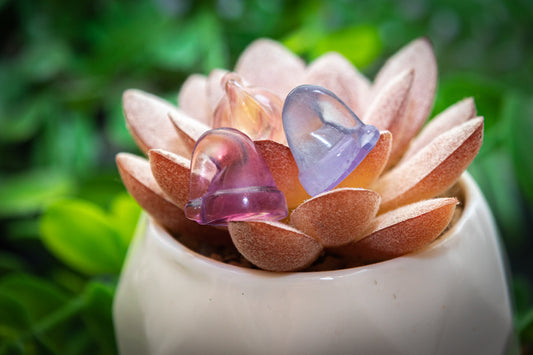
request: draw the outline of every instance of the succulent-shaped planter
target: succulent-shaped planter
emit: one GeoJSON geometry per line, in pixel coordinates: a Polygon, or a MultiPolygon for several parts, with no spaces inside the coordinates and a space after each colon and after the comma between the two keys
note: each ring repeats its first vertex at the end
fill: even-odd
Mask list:
{"type": "Polygon", "coordinates": [[[501,353],[507,350],[512,338],[512,315],[501,248],[490,212],[474,180],[464,171],[480,149],[483,133],[483,117],[477,117],[473,99],[465,99],[445,110],[422,129],[432,107],[437,75],[435,58],[429,41],[419,38],[402,49],[385,64],[372,84],[339,54],[329,53],[307,65],[276,42],[262,39],[252,44],[239,59],[234,74],[215,69],[208,77],[194,75],[184,83],[179,96],[180,109],[142,91],[125,92],[124,107],[129,130],[149,160],[122,152],[116,158],[124,185],[146,211],[124,267],[113,309],[120,352],[126,354],[224,353],[310,353],[422,353],[501,353]]]}

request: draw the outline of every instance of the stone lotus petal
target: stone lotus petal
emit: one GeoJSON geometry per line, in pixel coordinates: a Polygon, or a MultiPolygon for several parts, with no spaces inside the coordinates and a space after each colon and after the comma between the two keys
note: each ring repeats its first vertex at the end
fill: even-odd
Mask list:
{"type": "Polygon", "coordinates": [[[294,209],[304,201],[310,197],[301,184],[298,178],[298,168],[289,148],[289,147],[273,141],[267,140],[255,141],[256,148],[265,160],[270,170],[277,187],[285,195],[289,209],[294,209]]]}
{"type": "Polygon", "coordinates": [[[168,114],[179,112],[178,108],[155,96],[139,90],[129,89],[123,95],[123,107],[127,126],[138,147],[146,154],[149,149],[158,148],[162,148],[172,152],[186,155],[190,154],[186,145],[184,145],[182,139],[176,135],[168,118],[168,114]]]}
{"type": "Polygon", "coordinates": [[[180,137],[183,142],[188,148],[188,157],[191,154],[195,144],[199,137],[212,128],[186,115],[182,114],[178,112],[170,112],[168,116],[177,133],[180,137]]]}
{"type": "Polygon", "coordinates": [[[188,116],[192,117],[205,124],[210,125],[211,123],[211,112],[207,97],[207,79],[204,75],[196,74],[189,76],[183,84],[178,95],[178,105],[188,116]]]}
{"type": "Polygon", "coordinates": [[[152,174],[160,188],[161,188],[169,199],[181,209],[182,211],[189,198],[190,170],[190,160],[173,153],[160,149],[153,149],[148,152],[150,166],[152,174]]]}
{"type": "Polygon", "coordinates": [[[280,44],[274,41],[266,39],[259,39],[249,45],[241,55],[234,70],[250,84],[256,86],[264,87],[273,91],[278,94],[280,98],[285,98],[292,88],[301,83],[305,73],[305,64],[302,59],[295,55],[280,44]]]}
{"type": "Polygon", "coordinates": [[[248,260],[260,268],[271,271],[294,271],[303,269],[309,266],[317,259],[323,248],[321,244],[313,238],[288,225],[278,222],[230,222],[228,226],[232,240],[239,251],[248,260]]]}
{"type": "Polygon", "coordinates": [[[183,211],[170,200],[161,189],[151,173],[149,162],[145,159],[128,153],[119,153],[116,158],[117,165],[123,182],[129,192],[141,206],[147,212],[172,233],[182,233],[185,231],[194,233],[199,232],[198,225],[185,218],[183,211]]]}
{"type": "Polygon", "coordinates": [[[382,131],[378,140],[374,148],[354,171],[343,180],[337,187],[368,187],[381,175],[389,159],[392,145],[392,134],[388,131],[382,131]]]}
{"type": "Polygon", "coordinates": [[[365,110],[366,99],[369,94],[370,88],[370,81],[354,67],[348,60],[338,53],[331,52],[323,55],[316,59],[308,66],[304,81],[303,83],[316,85],[324,87],[335,93],[342,101],[346,103],[351,110],[355,112],[358,116],[362,117],[365,110]]]}
{"type": "Polygon", "coordinates": [[[404,115],[414,78],[414,71],[412,70],[406,70],[391,79],[390,83],[386,84],[375,98],[365,114],[363,121],[367,123],[375,126],[380,130],[387,130],[391,132],[393,138],[389,162],[389,166],[398,160],[406,143],[404,140],[410,138],[404,135],[405,127],[405,123],[399,118],[404,115]]]}
{"type": "Polygon", "coordinates": [[[385,260],[406,254],[417,250],[425,246],[439,236],[449,223],[455,210],[457,199],[453,198],[440,198],[417,202],[388,212],[379,216],[374,220],[372,232],[364,238],[345,247],[336,249],[336,253],[348,255],[362,264],[385,260]]]}
{"type": "Polygon", "coordinates": [[[394,168],[381,177],[373,187],[382,197],[380,212],[384,212],[406,204],[438,195],[453,185],[475,157],[481,146],[483,135],[483,117],[469,120],[461,125],[441,134],[406,162],[394,168]]]}
{"type": "Polygon", "coordinates": [[[449,107],[431,120],[424,128],[417,137],[414,138],[409,148],[402,157],[402,161],[407,160],[439,135],[444,132],[471,119],[476,117],[476,108],[473,98],[466,98],[449,107]]]}
{"type": "MultiPolygon", "coordinates": [[[[209,74],[207,78],[206,93],[208,104],[210,108],[211,115],[215,110],[220,100],[224,95],[224,90],[222,84],[222,79],[228,72],[227,70],[219,69],[213,69],[209,74]]],[[[212,114],[208,125],[212,126],[212,114]]]]}
{"type": "Polygon", "coordinates": [[[399,135],[393,137],[399,143],[394,143],[395,148],[392,156],[397,160],[390,159],[393,164],[398,160],[410,141],[419,131],[427,119],[433,106],[434,99],[437,81],[437,65],[431,43],[425,38],[414,40],[388,59],[377,75],[372,88],[373,98],[377,97],[383,88],[400,73],[406,70],[414,70],[413,84],[402,115],[396,118],[404,128],[399,135]]]}
{"type": "MultiPolygon", "coordinates": [[[[229,222],[229,230],[235,244],[246,258],[260,268],[278,271],[302,270],[323,254],[327,255],[308,270],[315,270],[328,258],[337,260],[330,265],[342,265],[333,255],[340,250],[349,258],[348,264],[381,260],[414,250],[432,241],[449,222],[449,216],[455,205],[455,199],[424,200],[439,195],[455,182],[476,154],[482,142],[483,118],[475,118],[475,106],[472,99],[466,99],[452,106],[433,119],[417,136],[432,108],[435,90],[437,69],[432,47],[427,39],[414,40],[391,57],[377,74],[373,84],[339,54],[329,53],[318,58],[306,68],[302,60],[273,40],[261,39],[252,43],[238,60],[235,70],[242,77],[244,83],[271,90],[282,99],[296,86],[302,84],[321,85],[337,94],[368,124],[374,124],[381,129],[376,146],[352,173],[347,176],[335,189],[311,199],[298,180],[298,169],[291,151],[285,144],[271,140],[255,140],[255,147],[267,164],[276,185],[285,196],[293,217],[293,226],[288,218],[280,222],[229,222]],[[363,187],[371,189],[354,209],[367,216],[359,226],[353,218],[341,219],[345,227],[337,226],[335,216],[353,213],[345,207],[351,204],[348,197],[363,187]],[[414,231],[415,238],[393,239],[396,228],[403,233],[414,231]],[[344,229],[352,228],[353,236],[334,235],[335,228],[344,229]],[[377,244],[394,246],[395,250],[376,251],[377,244]],[[378,216],[364,228],[367,219],[374,215],[377,202],[379,206],[378,216]],[[353,237],[361,241],[340,247],[334,247],[353,237]],[[439,228],[430,229],[424,235],[428,223],[439,228]],[[354,245],[358,245],[357,253],[352,253],[354,245]],[[325,227],[315,225],[318,219],[325,227]]],[[[214,69],[208,76],[194,75],[183,84],[178,97],[180,109],[140,90],[128,90],[124,95],[124,110],[128,127],[141,150],[149,155],[150,161],[119,153],[117,163],[126,187],[142,207],[186,245],[196,245],[206,235],[217,233],[228,237],[228,232],[194,224],[183,217],[184,196],[188,193],[189,159],[194,145],[200,136],[213,127],[214,112],[225,96],[223,77],[228,74],[228,70],[214,69]]]]}
{"type": "Polygon", "coordinates": [[[291,222],[297,229],[319,241],[325,247],[335,247],[359,240],[367,234],[369,226],[379,209],[380,195],[373,191],[364,189],[344,188],[329,191],[316,196],[304,202],[293,211],[290,217],[291,222]]]}
{"type": "Polygon", "coordinates": [[[401,122],[397,117],[402,115],[413,83],[414,71],[411,69],[402,72],[394,77],[381,89],[379,93],[374,99],[362,119],[369,124],[374,125],[381,130],[389,130],[395,136],[400,133],[401,126],[401,122]]]}

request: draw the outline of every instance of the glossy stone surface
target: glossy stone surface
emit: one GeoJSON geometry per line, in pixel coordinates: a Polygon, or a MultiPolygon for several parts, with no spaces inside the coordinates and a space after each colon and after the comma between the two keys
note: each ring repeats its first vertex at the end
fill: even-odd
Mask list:
{"type": "Polygon", "coordinates": [[[299,178],[302,185],[308,193],[312,196],[331,189],[336,186],[356,168],[371,150],[375,147],[380,135],[378,129],[373,126],[363,124],[355,114],[332,92],[319,86],[309,85],[303,85],[291,90],[285,102],[282,113],[283,124],[288,143],[299,169],[299,178]]]}
{"type": "Polygon", "coordinates": [[[281,121],[281,112],[283,103],[277,95],[266,89],[259,87],[247,86],[237,74],[233,73],[228,73],[221,80],[225,95],[220,101],[214,113],[213,124],[213,128],[227,127],[231,127],[239,130],[245,133],[253,140],[260,140],[267,139],[276,141],[282,143],[286,142],[281,121]]]}
{"type": "Polygon", "coordinates": [[[230,128],[221,128],[208,131],[198,139],[193,152],[191,161],[190,200],[185,207],[185,214],[187,218],[194,220],[201,224],[218,225],[226,225],[228,221],[265,220],[278,220],[287,216],[288,210],[284,195],[277,188],[266,163],[259,153],[255,150],[255,146],[248,136],[237,130],[230,128]]]}

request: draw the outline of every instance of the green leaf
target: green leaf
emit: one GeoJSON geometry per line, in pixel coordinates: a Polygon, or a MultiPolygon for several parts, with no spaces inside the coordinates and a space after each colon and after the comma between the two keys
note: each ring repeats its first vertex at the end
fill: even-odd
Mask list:
{"type": "Polygon", "coordinates": [[[19,257],[14,254],[8,253],[9,252],[0,251],[0,275],[8,272],[23,271],[27,268],[27,266],[23,259],[19,257]]]}
{"type": "Polygon", "coordinates": [[[66,196],[72,192],[74,184],[69,177],[54,170],[31,170],[24,173],[4,178],[0,178],[0,217],[16,216],[38,212],[55,199],[66,196]]]}
{"type": "Polygon", "coordinates": [[[40,81],[52,79],[68,66],[71,55],[68,45],[59,39],[49,38],[41,38],[37,41],[33,41],[24,49],[26,49],[22,56],[18,62],[24,74],[34,80],[40,81]]]}
{"type": "Polygon", "coordinates": [[[128,74],[137,70],[152,66],[154,60],[149,49],[157,39],[159,35],[164,35],[165,25],[168,21],[158,15],[152,2],[142,1],[126,5],[119,2],[108,3],[102,16],[85,28],[86,33],[93,47],[93,53],[87,60],[87,70],[93,74],[97,74],[108,77],[113,77],[126,70],[128,74]]]}
{"type": "Polygon", "coordinates": [[[340,53],[353,63],[358,68],[364,68],[373,62],[379,55],[382,49],[382,45],[377,28],[373,26],[365,25],[351,27],[345,28],[327,35],[318,42],[311,52],[311,57],[315,58],[325,53],[332,51],[340,53]]]}
{"type": "Polygon", "coordinates": [[[22,332],[26,331],[30,326],[30,319],[28,313],[21,303],[8,293],[3,290],[0,290],[0,339],[14,339],[22,332]]]}
{"type": "Polygon", "coordinates": [[[30,139],[31,137],[35,135],[41,124],[42,117],[50,112],[51,105],[47,99],[43,96],[26,100],[15,105],[11,102],[7,103],[12,105],[10,109],[0,106],[0,141],[6,142],[8,143],[19,142],[30,139]]]}
{"type": "Polygon", "coordinates": [[[223,68],[228,66],[228,54],[224,45],[224,39],[222,36],[223,28],[217,17],[208,12],[202,12],[193,23],[193,27],[198,29],[200,36],[200,43],[202,44],[201,53],[203,64],[203,72],[207,73],[216,68],[223,68]]]}
{"type": "Polygon", "coordinates": [[[115,197],[111,205],[111,218],[113,219],[115,228],[119,231],[120,236],[125,246],[129,245],[135,231],[141,211],[140,207],[134,199],[128,194],[124,193],[115,197]]]}
{"type": "Polygon", "coordinates": [[[64,354],[66,348],[70,348],[73,344],[72,334],[74,333],[73,329],[79,325],[79,315],[84,305],[83,299],[79,297],[75,297],[66,302],[42,319],[32,325],[31,333],[41,346],[43,346],[51,352],[55,354],[64,354]]]}
{"type": "Polygon", "coordinates": [[[533,343],[533,307],[529,309],[529,310],[519,321],[517,327],[522,341],[529,343],[533,343]]]}
{"type": "Polygon", "coordinates": [[[499,150],[494,150],[490,153],[476,159],[468,169],[479,184],[490,205],[507,246],[511,251],[520,249],[523,244],[527,235],[526,222],[524,213],[521,207],[522,203],[521,196],[516,180],[509,155],[505,151],[499,150]]]}
{"type": "Polygon", "coordinates": [[[326,36],[327,29],[322,16],[324,3],[316,2],[309,2],[302,8],[299,14],[302,18],[302,23],[298,28],[283,39],[283,44],[290,50],[300,56],[308,55],[317,44],[321,40],[326,36]]]}
{"type": "Polygon", "coordinates": [[[13,274],[0,279],[0,293],[8,294],[22,306],[29,319],[29,324],[25,329],[21,329],[14,340],[18,342],[29,342],[30,345],[35,340],[40,345],[55,353],[59,351],[67,340],[71,331],[69,322],[73,316],[77,311],[76,307],[72,307],[72,303],[69,299],[67,294],[50,282],[44,279],[25,274],[13,274]]]}
{"type": "Polygon", "coordinates": [[[30,240],[39,239],[39,235],[40,221],[38,216],[28,216],[30,217],[21,218],[13,220],[9,220],[6,224],[7,235],[9,240],[30,240]]]}
{"type": "Polygon", "coordinates": [[[531,156],[533,149],[533,141],[530,136],[533,131],[533,97],[527,97],[517,93],[505,96],[503,116],[508,119],[509,127],[507,136],[507,140],[510,150],[515,171],[522,190],[524,192],[530,203],[533,203],[533,160],[531,156]]]}
{"type": "Polygon", "coordinates": [[[137,148],[133,139],[126,125],[122,105],[122,101],[118,95],[117,95],[107,101],[107,117],[105,125],[106,133],[114,144],[116,144],[124,150],[128,151],[132,151],[137,148]]]}
{"type": "MultiPolygon", "coordinates": [[[[3,355],[28,355],[29,353],[27,348],[22,343],[18,342],[7,342],[0,345],[0,354],[3,355]]],[[[34,351],[30,353],[32,354],[36,353],[34,351]]]]}
{"type": "Polygon", "coordinates": [[[84,292],[85,300],[85,306],[82,312],[82,317],[87,328],[99,346],[98,354],[116,354],[116,346],[112,315],[112,308],[114,293],[114,287],[98,282],[90,282],[84,292]]]}
{"type": "Polygon", "coordinates": [[[201,44],[199,34],[194,27],[189,25],[177,31],[162,31],[161,35],[154,38],[149,49],[153,54],[152,59],[154,63],[166,69],[179,70],[191,70],[201,56],[201,44]]]}
{"type": "Polygon", "coordinates": [[[96,128],[92,119],[81,112],[68,112],[59,117],[48,117],[44,125],[44,131],[37,142],[38,149],[34,150],[34,154],[33,158],[36,164],[50,166],[62,171],[70,173],[87,174],[94,166],[101,146],[98,142],[96,128]]]}
{"type": "Polygon", "coordinates": [[[528,312],[530,308],[533,308],[533,288],[530,280],[523,276],[519,276],[515,275],[512,279],[512,294],[514,297],[514,301],[516,312],[516,317],[519,322],[528,312]]]}
{"type": "Polygon", "coordinates": [[[22,300],[18,299],[17,295],[10,292],[9,288],[0,287],[0,354],[37,354],[35,345],[31,336],[32,320],[29,313],[22,300]]]}
{"type": "Polygon", "coordinates": [[[27,275],[11,275],[0,280],[0,354],[63,354],[67,355],[97,353],[101,352],[88,351],[91,342],[96,343],[95,339],[89,339],[79,316],[86,304],[85,297],[80,296],[70,299],[63,295],[62,291],[46,280],[27,275]]]}
{"type": "Polygon", "coordinates": [[[226,50],[222,36],[222,29],[218,19],[209,12],[200,11],[197,15],[191,18],[181,26],[166,26],[151,42],[147,50],[152,54],[151,59],[158,65],[163,68],[173,70],[196,71],[201,70],[205,73],[209,73],[212,69],[217,68],[226,67],[228,62],[226,50]],[[201,68],[197,65],[201,63],[201,68]]]}
{"type": "Polygon", "coordinates": [[[87,280],[85,276],[73,271],[68,268],[60,267],[62,268],[54,268],[51,272],[49,278],[54,284],[68,292],[72,294],[80,294],[84,290],[87,280]]]}
{"type": "Polygon", "coordinates": [[[125,189],[116,169],[110,170],[104,170],[103,168],[91,174],[88,174],[78,181],[79,187],[77,197],[81,199],[89,201],[105,208],[109,207],[110,202],[117,195],[125,193],[125,189]]]}
{"type": "Polygon", "coordinates": [[[315,45],[325,36],[324,32],[325,30],[320,22],[316,21],[303,26],[299,29],[291,34],[285,39],[283,40],[283,44],[290,50],[296,54],[302,56],[310,52],[315,45]]]}
{"type": "Polygon", "coordinates": [[[63,306],[68,299],[68,295],[53,284],[43,279],[25,274],[14,274],[3,277],[0,281],[0,291],[10,295],[23,305],[29,316],[34,322],[39,320],[63,306]]]}
{"type": "Polygon", "coordinates": [[[0,0],[0,10],[11,1],[9,0],[0,0]]]}
{"type": "Polygon", "coordinates": [[[94,204],[80,200],[62,200],[51,205],[45,212],[41,221],[41,230],[43,242],[52,254],[75,270],[91,275],[112,273],[117,274],[120,270],[126,251],[126,246],[123,242],[119,233],[103,210],[94,204]]]}
{"type": "Polygon", "coordinates": [[[485,117],[485,130],[488,130],[498,123],[500,117],[502,101],[502,94],[508,87],[497,81],[487,76],[480,75],[479,73],[467,72],[444,76],[439,77],[439,85],[433,112],[436,113],[441,112],[449,106],[467,97],[474,97],[478,115],[485,117]]]}

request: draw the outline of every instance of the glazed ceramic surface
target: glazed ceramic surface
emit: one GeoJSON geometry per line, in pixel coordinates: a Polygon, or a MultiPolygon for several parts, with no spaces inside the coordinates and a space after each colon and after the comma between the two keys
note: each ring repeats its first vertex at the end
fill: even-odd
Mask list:
{"type": "Polygon", "coordinates": [[[502,354],[508,351],[513,338],[511,306],[502,251],[490,211],[476,184],[466,173],[460,180],[466,193],[465,209],[459,221],[443,236],[419,252],[377,264],[349,269],[321,272],[275,273],[241,268],[221,263],[199,255],[182,246],[149,218],[142,219],[121,277],[114,304],[114,319],[120,354],[418,354],[502,354]]]}

